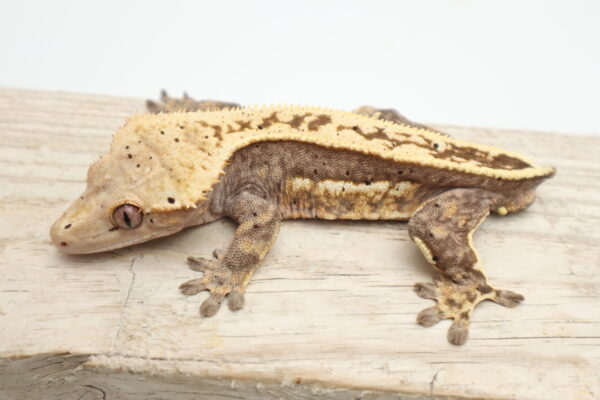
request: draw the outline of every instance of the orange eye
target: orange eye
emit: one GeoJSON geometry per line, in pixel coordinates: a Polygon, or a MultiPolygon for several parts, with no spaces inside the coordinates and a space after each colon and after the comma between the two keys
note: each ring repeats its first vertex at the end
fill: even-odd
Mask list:
{"type": "Polygon", "coordinates": [[[131,229],[136,228],[141,225],[143,218],[143,213],[140,208],[134,205],[128,204],[124,204],[119,206],[113,211],[112,218],[113,222],[118,228],[131,229]]]}

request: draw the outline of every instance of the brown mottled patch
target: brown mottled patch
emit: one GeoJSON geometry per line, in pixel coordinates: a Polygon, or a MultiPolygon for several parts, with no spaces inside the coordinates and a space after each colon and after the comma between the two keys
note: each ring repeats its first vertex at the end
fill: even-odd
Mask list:
{"type": "Polygon", "coordinates": [[[240,126],[236,128],[235,128],[229,124],[225,125],[227,126],[227,132],[225,132],[229,134],[232,133],[236,133],[241,132],[245,130],[249,130],[252,129],[252,122],[250,121],[237,120],[234,122],[240,126]]]}
{"type": "Polygon", "coordinates": [[[337,131],[346,130],[352,130],[365,138],[369,140],[378,139],[383,140],[388,142],[388,146],[392,149],[398,146],[407,145],[412,145],[429,150],[431,155],[436,158],[449,160],[458,163],[469,161],[473,161],[482,166],[499,169],[506,169],[511,170],[532,167],[528,163],[518,158],[513,157],[506,154],[501,154],[494,156],[483,150],[468,146],[459,146],[450,142],[444,151],[437,152],[439,144],[424,136],[418,136],[426,143],[421,143],[413,140],[409,140],[410,134],[399,132],[393,132],[394,135],[406,137],[406,140],[400,140],[386,133],[384,129],[378,128],[373,132],[368,133],[364,131],[358,126],[347,126],[341,125],[337,127],[337,131]]]}
{"type": "Polygon", "coordinates": [[[500,154],[493,157],[492,165],[504,166],[510,169],[522,169],[531,167],[531,165],[524,161],[520,159],[510,156],[506,154],[500,154]]]}
{"type": "Polygon", "coordinates": [[[293,116],[293,118],[289,121],[285,123],[289,125],[289,126],[293,128],[298,129],[307,117],[312,116],[312,113],[305,113],[307,114],[299,115],[297,114],[293,116]]]}
{"type": "Polygon", "coordinates": [[[446,303],[449,307],[454,308],[458,306],[459,304],[458,302],[451,298],[447,298],[446,301],[446,303]]]}
{"type": "Polygon", "coordinates": [[[463,312],[460,314],[460,318],[466,320],[470,319],[469,318],[469,313],[467,312],[463,312]]]}
{"type": "Polygon", "coordinates": [[[485,283],[481,283],[477,288],[477,289],[480,293],[485,294],[489,293],[493,291],[493,288],[487,284],[485,283]]]}
{"type": "Polygon", "coordinates": [[[279,123],[282,122],[278,119],[277,114],[276,112],[273,112],[269,117],[263,118],[262,123],[258,126],[263,128],[267,128],[269,127],[275,123],[279,123]]]}
{"type": "Polygon", "coordinates": [[[372,139],[376,139],[389,140],[388,136],[384,133],[386,131],[382,128],[377,127],[375,132],[367,133],[361,132],[362,136],[370,140],[372,139]]]}
{"type": "MultiPolygon", "coordinates": [[[[224,140],[223,139],[222,133],[221,135],[222,130],[221,126],[217,125],[212,125],[207,123],[203,121],[196,121],[196,122],[201,124],[204,127],[211,127],[209,128],[213,129],[213,135],[220,141],[224,140]]],[[[230,129],[232,128],[230,127],[229,127],[230,129]]]]}
{"type": "Polygon", "coordinates": [[[247,130],[252,129],[252,121],[248,121],[239,120],[235,121],[239,126],[239,129],[238,127],[237,132],[247,130]]]}
{"type": "Polygon", "coordinates": [[[309,122],[307,127],[309,131],[317,131],[320,127],[328,124],[332,122],[331,118],[329,115],[323,114],[319,114],[315,119],[310,122],[309,122]]]}
{"type": "MultiPolygon", "coordinates": [[[[386,141],[390,148],[392,149],[398,146],[410,144],[429,150],[434,150],[430,140],[426,138],[422,138],[425,140],[426,144],[420,143],[413,140],[399,140],[385,133],[385,130],[381,128],[376,128],[375,132],[366,133],[358,125],[352,126],[347,126],[341,125],[337,127],[337,131],[346,130],[352,130],[363,137],[369,140],[379,139],[386,141]]],[[[396,132],[393,134],[400,136],[408,138],[412,135],[400,132],[396,132]]]]}
{"type": "Polygon", "coordinates": [[[532,166],[521,159],[510,156],[506,154],[499,154],[495,156],[492,156],[487,152],[483,150],[468,146],[459,146],[450,142],[444,151],[432,153],[433,158],[448,159],[454,162],[459,163],[472,160],[480,165],[497,169],[506,169],[511,170],[528,168],[532,166]]]}

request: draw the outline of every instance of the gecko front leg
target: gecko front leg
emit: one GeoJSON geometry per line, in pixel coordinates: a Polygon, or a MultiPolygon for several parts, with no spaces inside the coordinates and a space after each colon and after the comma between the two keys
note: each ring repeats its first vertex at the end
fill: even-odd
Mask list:
{"type": "Polygon", "coordinates": [[[234,311],[244,307],[244,292],[252,275],[264,258],[274,242],[279,231],[280,221],[277,208],[273,203],[258,195],[248,192],[242,192],[226,204],[225,213],[239,224],[234,235],[234,239],[227,249],[217,256],[215,260],[200,259],[189,257],[191,268],[204,273],[203,277],[185,282],[179,288],[185,295],[193,295],[205,290],[210,291],[210,297],[204,301],[200,309],[201,316],[210,317],[217,313],[223,301],[227,296],[230,309],[234,311]]]}
{"type": "Polygon", "coordinates": [[[448,332],[448,340],[455,345],[463,344],[467,339],[471,314],[478,303],[485,300],[491,300],[508,307],[514,307],[524,299],[522,295],[509,291],[496,289],[489,285],[472,242],[472,235],[491,210],[497,210],[503,206],[503,199],[501,195],[480,189],[454,189],[443,193],[425,202],[409,221],[409,234],[430,264],[441,273],[439,277],[435,278],[433,283],[419,283],[415,285],[415,291],[420,297],[436,300],[438,305],[422,310],[417,317],[417,322],[423,326],[429,327],[446,318],[454,320],[448,332]]]}

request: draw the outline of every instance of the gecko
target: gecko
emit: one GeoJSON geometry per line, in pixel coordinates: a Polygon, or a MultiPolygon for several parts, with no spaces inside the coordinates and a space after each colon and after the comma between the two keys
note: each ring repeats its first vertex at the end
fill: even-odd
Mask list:
{"type": "Polygon", "coordinates": [[[181,284],[180,291],[189,296],[208,290],[210,295],[200,306],[201,317],[213,317],[226,299],[231,311],[241,310],[245,303],[244,293],[252,277],[276,239],[283,219],[365,220],[408,221],[408,235],[436,272],[432,282],[414,284],[414,290],[419,297],[435,300],[437,304],[419,311],[416,322],[427,328],[444,319],[453,320],[446,335],[449,342],[459,346],[467,341],[472,312],[481,301],[490,300],[507,307],[514,307],[524,300],[523,295],[490,286],[472,241],[473,233],[491,212],[504,215],[524,210],[534,202],[536,186],[556,173],[554,168],[540,166],[515,152],[459,140],[437,130],[409,120],[394,110],[364,106],[350,112],[309,106],[268,106],[246,107],[219,101],[197,101],[189,97],[171,98],[163,92],[161,102],[147,101],[148,112],[129,117],[114,135],[109,152],[88,168],[86,189],[51,227],[51,240],[63,253],[80,254],[102,252],[133,245],[227,217],[238,223],[232,241],[224,251],[214,251],[214,257],[187,257],[191,269],[204,275],[181,284]]]}

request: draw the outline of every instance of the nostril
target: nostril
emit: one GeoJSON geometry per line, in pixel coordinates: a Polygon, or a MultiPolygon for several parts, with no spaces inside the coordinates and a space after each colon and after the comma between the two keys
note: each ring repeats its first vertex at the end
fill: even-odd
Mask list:
{"type": "Polygon", "coordinates": [[[69,246],[68,245],[68,243],[64,241],[62,241],[61,243],[60,241],[60,246],[63,247],[69,246]]]}
{"type": "Polygon", "coordinates": [[[69,223],[70,224],[65,225],[64,228],[64,229],[68,229],[73,225],[69,223]]]}

